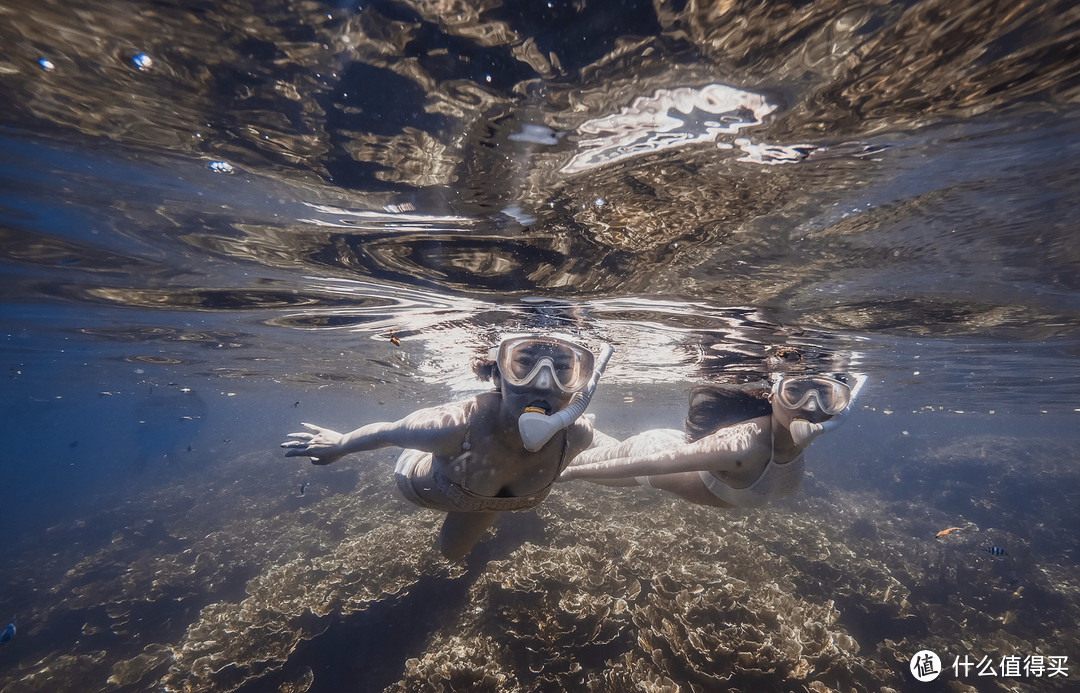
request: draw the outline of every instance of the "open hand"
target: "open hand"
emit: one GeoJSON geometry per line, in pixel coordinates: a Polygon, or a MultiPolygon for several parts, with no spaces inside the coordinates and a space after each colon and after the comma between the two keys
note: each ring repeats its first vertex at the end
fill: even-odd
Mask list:
{"type": "Polygon", "coordinates": [[[287,448],[286,457],[306,456],[311,458],[312,463],[318,465],[328,465],[338,460],[346,454],[342,447],[343,435],[335,431],[308,423],[302,423],[308,432],[291,433],[287,437],[295,439],[281,444],[281,448],[287,448]]]}

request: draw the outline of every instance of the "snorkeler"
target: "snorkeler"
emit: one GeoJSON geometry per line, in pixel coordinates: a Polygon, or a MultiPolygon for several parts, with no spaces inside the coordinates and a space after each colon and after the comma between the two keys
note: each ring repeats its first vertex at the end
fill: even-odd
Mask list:
{"type": "Polygon", "coordinates": [[[782,378],[770,389],[749,390],[714,386],[698,387],[691,392],[685,433],[672,429],[655,429],[635,435],[620,443],[612,439],[579,455],[560,477],[560,482],[578,478],[609,486],[643,486],[665,490],[693,503],[721,507],[758,507],[773,498],[788,496],[798,490],[803,474],[803,451],[814,438],[839,426],[850,412],[866,378],[859,375],[853,388],[834,377],[812,376],[782,378]]]}
{"type": "Polygon", "coordinates": [[[608,345],[598,359],[587,348],[562,338],[530,335],[507,338],[483,360],[474,363],[474,370],[482,380],[492,380],[495,389],[462,401],[416,411],[398,421],[368,424],[346,434],[305,423],[308,432],[289,434],[294,440],[282,444],[288,457],[308,456],[314,464],[327,465],[350,453],[392,446],[406,448],[399,458],[394,473],[397,488],[406,499],[421,507],[447,512],[439,537],[440,552],[451,561],[467,555],[501,512],[533,508],[545,498],[557,478],[573,458],[591,445],[593,434],[591,420],[579,418],[587,406],[612,350],[608,345]]]}

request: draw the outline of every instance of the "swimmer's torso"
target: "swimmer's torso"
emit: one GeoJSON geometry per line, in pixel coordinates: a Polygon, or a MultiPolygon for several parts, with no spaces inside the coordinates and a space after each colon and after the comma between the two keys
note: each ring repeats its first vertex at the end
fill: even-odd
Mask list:
{"type": "Polygon", "coordinates": [[[771,435],[771,417],[766,416],[723,428],[705,437],[698,442],[708,441],[723,449],[742,448],[747,452],[736,461],[735,468],[723,471],[709,471],[713,476],[734,488],[744,488],[750,486],[761,476],[772,457],[771,435]]]}
{"type": "Polygon", "coordinates": [[[474,399],[448,405],[453,413],[458,444],[452,453],[441,451],[433,453],[432,466],[452,482],[477,495],[495,497],[512,497],[527,496],[544,490],[558,477],[562,466],[591,442],[591,425],[581,421],[558,433],[540,451],[533,453],[525,450],[518,432],[516,420],[501,410],[501,397],[496,393],[482,393],[474,399]],[[467,440],[469,449],[462,449],[467,440]]]}

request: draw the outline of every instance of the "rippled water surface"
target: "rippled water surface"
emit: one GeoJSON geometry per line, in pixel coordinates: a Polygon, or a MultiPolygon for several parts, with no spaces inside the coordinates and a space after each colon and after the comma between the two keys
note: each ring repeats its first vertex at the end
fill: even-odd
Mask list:
{"type": "MultiPolygon", "coordinates": [[[[748,687],[799,690],[912,688],[906,658],[927,647],[946,656],[1080,655],[1075,445],[1080,396],[1080,12],[1073,2],[472,2],[0,2],[0,351],[7,377],[3,407],[6,569],[0,584],[0,620],[13,616],[19,632],[0,648],[0,690],[379,690],[450,686],[511,690],[748,687]],[[467,364],[507,332],[556,330],[617,348],[593,408],[599,428],[617,434],[682,424],[688,388],[703,382],[752,382],[779,370],[863,370],[871,379],[853,421],[808,451],[809,479],[800,497],[759,512],[717,513],[645,492],[567,485],[535,512],[510,517],[465,567],[445,564],[430,549],[437,517],[401,506],[389,493],[390,450],[319,469],[278,457],[276,443],[301,420],[346,429],[480,390],[467,364]],[[1007,545],[1002,561],[982,548],[1007,545]]],[[[950,677],[981,689],[1057,690],[1063,676],[950,677]]]]}

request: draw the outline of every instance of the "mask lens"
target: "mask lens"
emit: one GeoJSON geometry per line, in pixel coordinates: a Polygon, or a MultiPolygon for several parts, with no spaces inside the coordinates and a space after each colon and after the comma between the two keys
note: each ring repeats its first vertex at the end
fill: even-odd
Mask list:
{"type": "Polygon", "coordinates": [[[585,384],[592,370],[593,360],[591,352],[574,344],[549,338],[536,338],[531,337],[510,340],[500,345],[498,364],[505,378],[514,385],[523,386],[533,381],[541,368],[548,367],[560,389],[567,391],[574,391],[579,389],[585,384]]]}
{"type": "Polygon", "coordinates": [[[786,408],[794,410],[808,408],[816,408],[829,415],[835,415],[846,407],[850,399],[850,390],[845,384],[830,378],[818,377],[806,378],[787,379],[782,382],[778,392],[781,404],[786,408]]]}

